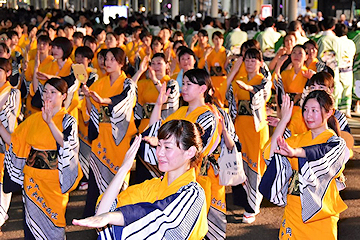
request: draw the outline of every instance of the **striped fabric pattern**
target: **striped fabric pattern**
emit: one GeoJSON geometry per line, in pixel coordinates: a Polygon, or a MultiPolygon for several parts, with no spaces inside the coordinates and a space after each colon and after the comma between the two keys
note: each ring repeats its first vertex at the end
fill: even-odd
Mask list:
{"type": "MultiPolygon", "coordinates": [[[[347,149],[345,141],[341,138],[333,135],[326,143],[306,147],[302,148],[305,150],[307,158],[299,158],[299,181],[300,195],[302,210],[302,218],[303,222],[306,222],[319,212],[322,208],[324,196],[330,183],[339,172],[344,164],[347,162],[349,155],[349,150],[347,149]]],[[[285,206],[286,203],[289,180],[292,175],[292,168],[287,158],[278,154],[274,154],[261,181],[259,188],[261,193],[271,202],[279,206],[285,206]]]]}
{"type": "Polygon", "coordinates": [[[254,211],[255,213],[259,213],[260,209],[260,205],[263,197],[259,190],[259,186],[261,179],[261,175],[254,171],[248,164],[245,160],[243,161],[244,167],[244,171],[247,177],[246,181],[244,182],[244,186],[243,186],[246,192],[247,196],[247,200],[250,206],[254,211]]]}
{"type": "MultiPolygon", "coordinates": [[[[14,131],[15,125],[17,119],[17,115],[20,105],[20,91],[17,89],[12,88],[9,95],[8,99],[3,106],[0,112],[0,120],[3,126],[5,127],[7,131],[11,133],[14,131]]],[[[0,152],[4,153],[6,151],[6,147],[4,142],[2,138],[0,138],[0,152]]]]}
{"type": "Polygon", "coordinates": [[[70,188],[72,188],[76,181],[78,177],[79,152],[79,147],[78,128],[77,123],[75,118],[68,114],[65,114],[62,124],[63,126],[63,137],[64,146],[62,147],[58,146],[58,163],[59,177],[60,185],[62,193],[68,192],[70,188]]]}
{"type": "MultiPolygon", "coordinates": [[[[213,112],[209,111],[207,111],[205,112],[199,116],[196,122],[200,124],[202,127],[204,131],[204,133],[201,137],[203,142],[203,151],[204,151],[208,148],[211,143],[211,141],[212,137],[217,129],[218,126],[217,125],[216,118],[213,112]]],[[[219,145],[220,140],[219,138],[219,142],[215,143],[214,142],[213,148],[217,147],[218,143],[219,145]]],[[[208,153],[210,154],[212,153],[214,149],[213,149],[208,153]]]]}
{"type": "Polygon", "coordinates": [[[91,146],[86,143],[80,138],[79,139],[79,160],[82,171],[84,175],[88,180],[89,177],[89,162],[91,151],[91,146]]]}
{"type": "Polygon", "coordinates": [[[227,239],[226,238],[226,226],[227,222],[226,220],[226,216],[227,215],[222,212],[211,206],[210,207],[207,218],[208,220],[208,232],[206,235],[206,239],[215,240],[227,239]]]}
{"type": "Polygon", "coordinates": [[[4,184],[0,183],[0,192],[1,196],[0,197],[0,227],[2,226],[9,217],[7,213],[10,205],[12,194],[13,193],[4,193],[3,189],[3,185],[4,184]]]}
{"type": "Polygon", "coordinates": [[[285,128],[285,130],[283,134],[284,139],[286,139],[292,136],[292,135],[291,131],[287,128],[285,128]]]}
{"type": "Polygon", "coordinates": [[[187,185],[180,188],[178,192],[154,203],[147,203],[145,202],[121,207],[115,210],[123,213],[125,222],[125,226],[112,226],[105,231],[99,233],[99,239],[125,239],[130,240],[147,239],[151,240],[166,239],[172,239],[176,240],[183,239],[188,239],[199,217],[203,205],[205,201],[205,194],[203,189],[196,182],[192,182],[187,185]]]}
{"type": "Polygon", "coordinates": [[[262,193],[264,197],[274,204],[283,207],[287,204],[287,194],[288,190],[289,180],[293,172],[290,163],[287,158],[279,154],[274,154],[270,161],[270,163],[267,167],[267,169],[264,174],[261,180],[259,187],[260,192],[262,193]]]}
{"type": "Polygon", "coordinates": [[[89,162],[90,167],[94,174],[96,182],[100,192],[100,194],[104,193],[106,189],[110,183],[114,176],[114,175],[107,166],[104,165],[97,157],[93,152],[91,152],[90,159],[90,164],[89,162]]]}
{"type": "Polygon", "coordinates": [[[270,95],[271,95],[271,88],[272,84],[270,79],[264,77],[262,81],[259,85],[255,85],[253,86],[255,94],[250,93],[251,101],[251,107],[254,118],[255,127],[256,131],[259,131],[261,126],[261,122],[266,121],[266,114],[264,117],[262,114],[262,110],[266,104],[267,100],[268,100],[270,95]]]}
{"type": "Polygon", "coordinates": [[[300,172],[299,170],[300,194],[302,209],[302,218],[304,222],[308,221],[311,218],[322,208],[322,204],[325,193],[330,183],[340,171],[342,167],[347,161],[349,157],[349,151],[344,140],[338,136],[333,136],[328,140],[326,144],[322,144],[306,147],[304,149],[306,153],[307,159],[303,159],[299,158],[299,164],[300,172]]]}
{"type": "Polygon", "coordinates": [[[173,113],[179,108],[179,104],[180,92],[179,86],[176,80],[172,79],[167,82],[167,89],[171,87],[171,91],[165,104],[163,104],[161,112],[161,118],[164,120],[173,113]]]}
{"type": "Polygon", "coordinates": [[[338,120],[340,127],[340,128],[342,131],[346,131],[350,133],[350,127],[349,127],[347,119],[345,114],[342,112],[338,110],[335,110],[334,115],[337,120],[338,120]]]}
{"type": "Polygon", "coordinates": [[[23,158],[17,157],[13,151],[13,146],[11,143],[9,150],[5,152],[5,156],[4,163],[8,172],[10,179],[14,182],[20,185],[23,185],[24,176],[23,171],[24,165],[25,167],[26,158],[23,158]]]}
{"type": "Polygon", "coordinates": [[[119,95],[111,98],[113,102],[112,108],[110,119],[112,127],[112,134],[116,145],[119,145],[123,139],[127,131],[132,115],[133,109],[133,105],[136,98],[136,87],[134,82],[130,79],[128,78],[124,80],[123,92],[119,95]]]}
{"type": "Polygon", "coordinates": [[[25,212],[25,221],[31,232],[35,238],[41,240],[56,239],[60,240],[61,239],[65,239],[65,228],[55,226],[54,224],[45,214],[23,191],[23,199],[25,206],[24,210],[25,212]]]}
{"type": "Polygon", "coordinates": [[[94,105],[91,106],[90,116],[90,120],[91,122],[95,128],[98,134],[99,128],[99,115],[98,111],[94,105]]]}
{"type": "Polygon", "coordinates": [[[226,99],[228,100],[229,108],[229,113],[230,117],[232,120],[234,122],[237,115],[236,101],[234,96],[233,89],[232,85],[230,85],[228,91],[226,93],[226,99]]]}

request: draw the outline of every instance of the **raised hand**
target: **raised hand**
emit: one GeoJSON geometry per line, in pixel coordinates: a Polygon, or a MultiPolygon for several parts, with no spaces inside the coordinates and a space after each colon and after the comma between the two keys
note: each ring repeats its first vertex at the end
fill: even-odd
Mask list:
{"type": "Polygon", "coordinates": [[[145,72],[147,70],[149,63],[149,56],[145,56],[141,62],[139,68],[139,69],[141,72],[145,72]]]}
{"type": "Polygon", "coordinates": [[[282,47],[278,50],[277,54],[279,58],[280,57],[286,54],[287,50],[287,48],[286,47],[282,47]]]}
{"type": "Polygon", "coordinates": [[[150,56],[151,55],[151,51],[152,51],[150,46],[145,46],[145,51],[146,55],[150,56]]]}
{"type": "Polygon", "coordinates": [[[280,57],[278,63],[279,65],[280,63],[280,67],[289,57],[288,55],[284,55],[280,57]]]}
{"type": "Polygon", "coordinates": [[[172,58],[171,56],[170,65],[170,71],[172,74],[175,70],[177,63],[177,59],[176,58],[172,58]]]}
{"type": "Polygon", "coordinates": [[[267,117],[268,125],[271,126],[276,127],[278,124],[280,120],[279,118],[271,116],[269,116],[267,117]]]}
{"type": "Polygon", "coordinates": [[[42,116],[44,121],[48,124],[52,121],[52,117],[54,116],[53,113],[53,107],[51,105],[50,101],[46,100],[44,103],[44,106],[42,108],[42,116]]]}
{"type": "Polygon", "coordinates": [[[198,34],[196,34],[192,37],[191,41],[191,45],[196,43],[198,40],[199,39],[198,34]]]}
{"type": "Polygon", "coordinates": [[[243,57],[241,56],[239,57],[238,57],[234,64],[233,69],[238,69],[236,70],[240,69],[241,66],[243,62],[243,57]]]}
{"type": "Polygon", "coordinates": [[[294,157],[295,155],[295,149],[289,146],[287,142],[285,140],[283,136],[279,136],[277,139],[277,142],[279,149],[275,149],[275,153],[277,153],[287,157],[294,157]]]}
{"type": "Polygon", "coordinates": [[[172,45],[171,43],[167,49],[166,49],[164,53],[165,57],[165,58],[167,62],[170,61],[172,46],[172,45]]]}
{"type": "Polygon", "coordinates": [[[281,120],[285,120],[287,124],[289,122],[292,115],[293,103],[294,102],[290,101],[290,96],[286,94],[282,97],[283,102],[281,108],[281,120]]]}
{"type": "Polygon", "coordinates": [[[204,58],[207,59],[207,58],[212,51],[213,49],[213,47],[210,47],[206,48],[206,49],[204,53],[204,58]]]}
{"type": "Polygon", "coordinates": [[[168,97],[170,94],[171,89],[166,90],[166,84],[164,84],[161,86],[161,90],[160,90],[158,98],[156,104],[160,106],[161,106],[165,103],[167,102],[168,97]]]}
{"type": "Polygon", "coordinates": [[[35,63],[36,69],[40,64],[40,51],[38,50],[35,57],[35,63]]]}
{"type": "Polygon", "coordinates": [[[305,71],[302,71],[303,76],[308,79],[310,79],[315,73],[316,75],[316,72],[310,69],[309,69],[305,71]]]}
{"type": "Polygon", "coordinates": [[[143,139],[145,141],[150,145],[153,147],[157,147],[158,145],[158,139],[159,138],[155,137],[144,136],[143,139]]]}
{"type": "Polygon", "coordinates": [[[37,78],[43,80],[47,80],[51,78],[52,76],[48,74],[41,72],[37,72],[36,74],[37,78]]]}
{"type": "Polygon", "coordinates": [[[140,146],[141,141],[143,136],[139,135],[135,137],[135,139],[126,153],[121,167],[124,167],[130,169],[137,153],[140,146]]]}

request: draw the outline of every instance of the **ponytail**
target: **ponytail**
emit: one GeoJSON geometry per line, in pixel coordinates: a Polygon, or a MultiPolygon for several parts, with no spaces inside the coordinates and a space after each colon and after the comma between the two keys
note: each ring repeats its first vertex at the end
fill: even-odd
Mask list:
{"type": "Polygon", "coordinates": [[[338,121],[334,115],[331,115],[328,119],[327,123],[329,128],[331,128],[340,138],[341,136],[341,132],[340,125],[338,121]]]}

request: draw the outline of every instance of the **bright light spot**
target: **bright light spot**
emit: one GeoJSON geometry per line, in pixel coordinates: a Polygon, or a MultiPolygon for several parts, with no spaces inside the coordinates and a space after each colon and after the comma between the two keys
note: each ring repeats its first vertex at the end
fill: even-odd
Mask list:
{"type": "Polygon", "coordinates": [[[140,11],[143,12],[147,11],[146,10],[146,8],[145,7],[141,7],[140,11]]]}
{"type": "Polygon", "coordinates": [[[167,6],[168,9],[172,8],[171,7],[171,3],[168,3],[167,6]]]}

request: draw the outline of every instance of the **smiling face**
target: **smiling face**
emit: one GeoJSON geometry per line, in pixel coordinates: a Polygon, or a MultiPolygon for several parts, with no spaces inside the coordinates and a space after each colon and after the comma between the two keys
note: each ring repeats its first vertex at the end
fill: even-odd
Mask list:
{"type": "Polygon", "coordinates": [[[50,105],[50,107],[55,108],[59,108],[63,105],[62,104],[66,97],[66,92],[65,94],[61,94],[61,92],[56,89],[56,88],[49,84],[45,84],[43,93],[42,97],[44,101],[49,101],[50,105]]]}
{"type": "Polygon", "coordinates": [[[151,60],[151,66],[154,70],[156,74],[158,74],[165,75],[166,71],[166,65],[165,60],[161,57],[156,57],[151,60]]]}
{"type": "Polygon", "coordinates": [[[326,117],[326,115],[324,111],[320,106],[320,104],[315,100],[317,99],[309,99],[306,103],[304,107],[303,115],[305,122],[307,126],[310,130],[316,130],[321,128],[325,128],[327,121],[328,117],[326,117]]]}
{"type": "Polygon", "coordinates": [[[217,36],[214,36],[213,40],[212,38],[215,47],[218,48],[219,48],[223,45],[224,39],[217,36]]]}
{"type": "Polygon", "coordinates": [[[166,139],[160,139],[158,145],[156,149],[156,153],[158,160],[158,166],[160,171],[165,172],[180,172],[181,174],[180,175],[188,169],[190,168],[190,161],[187,157],[186,151],[178,147],[176,143],[175,139],[172,135],[170,138],[166,139]]]}

